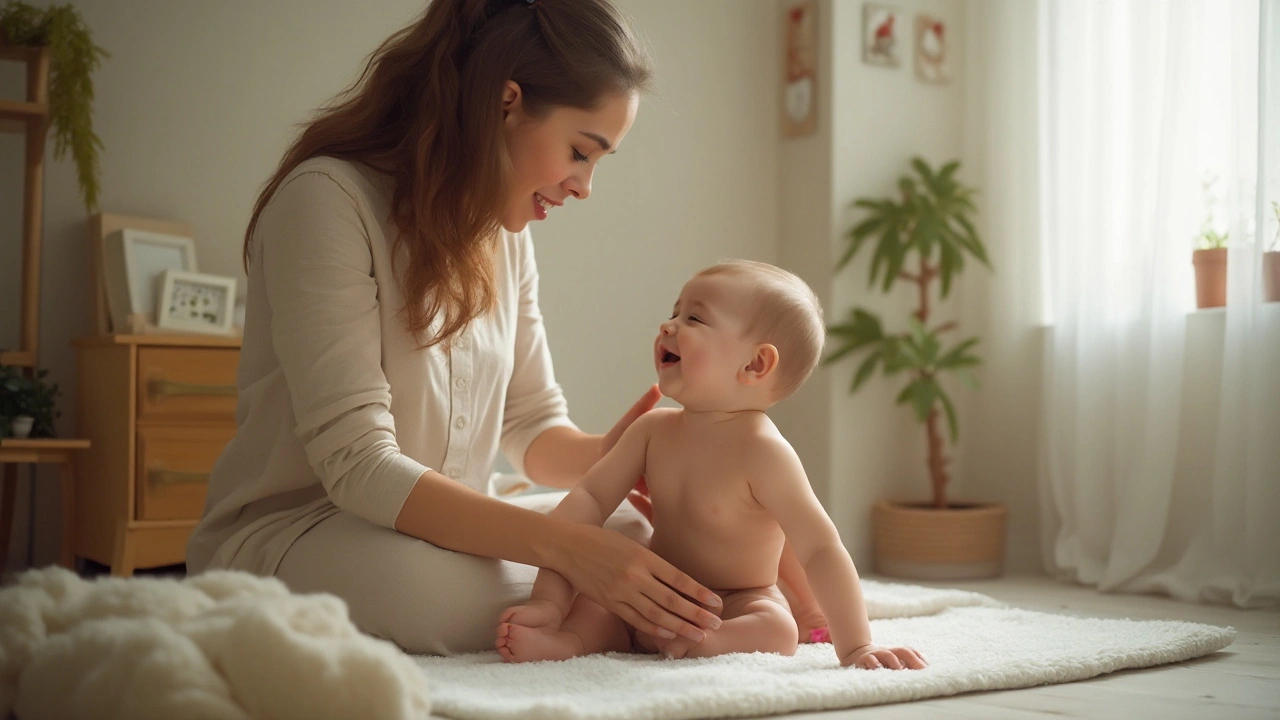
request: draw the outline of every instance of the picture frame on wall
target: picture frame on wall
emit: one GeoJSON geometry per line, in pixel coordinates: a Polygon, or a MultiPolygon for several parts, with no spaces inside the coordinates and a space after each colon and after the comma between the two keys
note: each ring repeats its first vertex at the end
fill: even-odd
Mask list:
{"type": "Polygon", "coordinates": [[[945,23],[936,17],[921,14],[916,17],[915,36],[915,71],[918,78],[925,82],[936,84],[946,84],[950,82],[951,76],[950,64],[945,23]]]}
{"type": "Polygon", "coordinates": [[[191,332],[226,335],[233,333],[237,279],[230,277],[181,271],[169,269],[162,273],[157,311],[157,325],[161,328],[191,332]]]}
{"type": "Polygon", "coordinates": [[[112,327],[117,332],[125,332],[140,325],[135,318],[143,318],[143,324],[155,322],[160,278],[166,270],[198,272],[193,238],[135,229],[120,229],[105,236],[102,249],[102,276],[112,327]]]}
{"type": "Polygon", "coordinates": [[[806,0],[784,8],[784,20],[782,110],[783,137],[797,137],[813,133],[816,128],[817,102],[817,4],[815,0],[806,0]]]}
{"type": "Polygon", "coordinates": [[[900,66],[901,62],[899,9],[888,5],[867,2],[863,6],[863,30],[862,59],[867,64],[884,67],[895,68],[900,66]]]}

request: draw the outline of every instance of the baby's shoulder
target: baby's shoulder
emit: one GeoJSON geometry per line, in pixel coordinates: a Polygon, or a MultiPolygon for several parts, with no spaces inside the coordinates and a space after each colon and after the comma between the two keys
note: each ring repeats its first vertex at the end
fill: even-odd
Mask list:
{"type": "Polygon", "coordinates": [[[793,447],[767,417],[743,429],[736,456],[745,466],[768,473],[773,473],[785,468],[793,468],[799,461],[798,456],[793,447]]]}
{"type": "Polygon", "coordinates": [[[681,408],[669,408],[663,407],[650,410],[642,415],[634,423],[651,435],[673,426],[677,423],[682,412],[681,408]]]}

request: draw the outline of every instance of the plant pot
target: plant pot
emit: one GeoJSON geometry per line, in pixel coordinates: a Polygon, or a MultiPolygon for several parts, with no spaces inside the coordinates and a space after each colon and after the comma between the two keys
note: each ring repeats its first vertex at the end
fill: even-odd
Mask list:
{"type": "Polygon", "coordinates": [[[1008,508],[1000,504],[953,504],[943,511],[923,503],[906,503],[881,500],[873,508],[872,517],[874,562],[876,573],[899,578],[923,580],[953,580],[997,577],[1002,573],[1008,508]]]}
{"type": "Polygon", "coordinates": [[[34,423],[34,418],[30,416],[16,416],[11,422],[11,436],[17,439],[23,439],[28,438],[32,430],[34,423]]]}
{"type": "Polygon", "coordinates": [[[1217,248],[1216,249],[1198,250],[1193,251],[1193,263],[1195,271],[1197,305],[1199,309],[1222,307],[1226,306],[1227,266],[1227,248],[1217,248]]]}
{"type": "Polygon", "coordinates": [[[1265,302],[1280,302],[1280,251],[1269,251],[1263,253],[1263,271],[1265,302]]]}

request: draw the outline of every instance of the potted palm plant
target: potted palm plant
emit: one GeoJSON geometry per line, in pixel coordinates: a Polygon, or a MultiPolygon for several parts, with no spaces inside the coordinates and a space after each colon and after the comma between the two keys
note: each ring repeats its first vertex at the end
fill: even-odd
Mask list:
{"type": "Polygon", "coordinates": [[[49,110],[54,140],[54,159],[61,159],[69,149],[76,165],[81,195],[90,213],[97,209],[100,178],[99,152],[103,145],[93,129],[92,110],[94,95],[92,74],[109,54],[93,42],[90,31],[77,9],[71,4],[37,7],[21,0],[7,0],[0,8],[0,45],[48,47],[50,53],[49,110]]]}
{"type": "Polygon", "coordinates": [[[936,322],[931,305],[935,292],[945,299],[969,257],[990,268],[985,248],[972,223],[974,190],[955,180],[959,162],[951,162],[936,171],[919,157],[910,161],[915,174],[900,178],[897,198],[856,200],[852,205],[866,211],[866,217],[847,232],[848,245],[835,270],[841,271],[864,247],[875,245],[868,284],[887,293],[899,282],[914,284],[919,303],[902,330],[890,331],[877,316],[861,308],[853,308],[844,322],[827,327],[834,346],[824,363],[829,364],[853,355],[863,355],[849,388],[852,395],[880,368],[885,376],[906,381],[896,403],[909,406],[924,428],[927,441],[927,465],[932,491],[930,503],[883,499],[874,506],[872,519],[875,566],[881,574],[920,579],[986,578],[1001,573],[1007,511],[1004,505],[955,502],[948,497],[947,440],[954,444],[959,434],[957,411],[941,380],[948,374],[976,387],[969,370],[981,362],[971,351],[979,341],[975,336],[945,347],[944,336],[958,329],[955,322],[936,322]]]}

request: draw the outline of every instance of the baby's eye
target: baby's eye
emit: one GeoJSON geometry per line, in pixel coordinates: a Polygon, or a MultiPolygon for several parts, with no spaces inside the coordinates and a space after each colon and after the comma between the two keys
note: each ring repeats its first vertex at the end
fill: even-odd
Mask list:
{"type": "Polygon", "coordinates": [[[578,148],[573,148],[573,159],[578,162],[585,163],[589,160],[588,156],[581,153],[576,149],[578,148]]]}
{"type": "Polygon", "coordinates": [[[703,322],[699,317],[691,315],[688,319],[692,322],[701,323],[703,322]]]}

